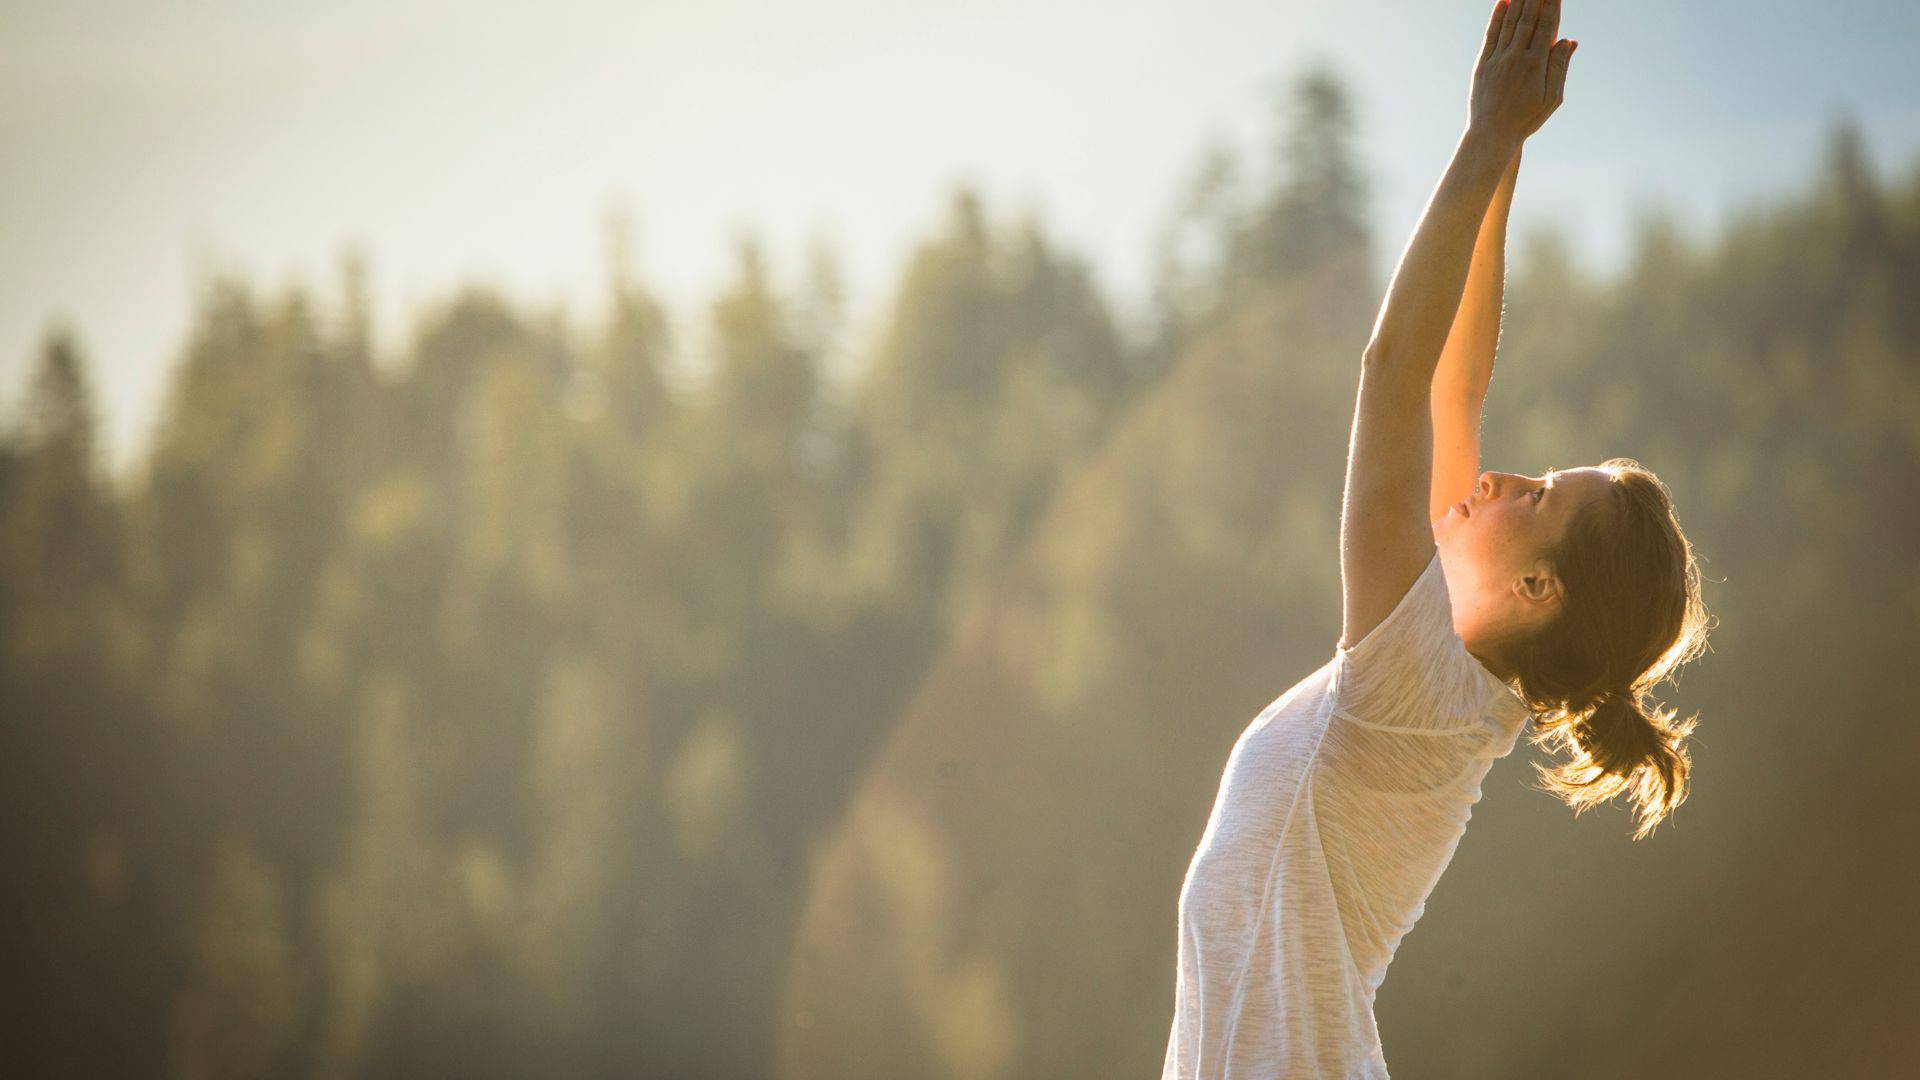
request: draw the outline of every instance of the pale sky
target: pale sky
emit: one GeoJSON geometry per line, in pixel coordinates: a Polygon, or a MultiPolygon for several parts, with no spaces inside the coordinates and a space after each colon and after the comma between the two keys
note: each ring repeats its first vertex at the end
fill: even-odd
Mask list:
{"type": "MultiPolygon", "coordinates": [[[[1058,242],[1088,259],[1117,305],[1145,295],[1153,241],[1205,144],[1223,139],[1263,166],[1275,92],[1310,58],[1326,57],[1356,91],[1382,260],[1396,259],[1465,120],[1468,78],[1491,0],[1373,0],[1365,5],[1293,0],[1022,0],[829,0],[507,4],[333,0],[327,3],[0,3],[0,403],[10,416],[52,318],[74,323],[96,384],[108,461],[119,469],[144,448],[168,373],[188,333],[196,266],[234,267],[266,293],[300,280],[333,308],[339,251],[351,241],[368,252],[379,345],[403,345],[421,306],[471,281],[493,283],[524,303],[564,301],[577,328],[604,312],[603,214],[618,200],[638,222],[636,269],[691,335],[729,268],[734,230],[756,227],[783,282],[796,281],[811,237],[831,235],[844,257],[858,339],[889,298],[911,244],[939,226],[956,180],[976,182],[997,222],[1036,209],[1058,242]]],[[[1805,185],[1831,120],[1844,109],[1860,120],[1882,177],[1920,160],[1920,3],[1868,0],[1842,6],[1748,0],[1566,0],[1561,35],[1581,40],[1562,109],[1529,145],[1514,209],[1515,229],[1555,220],[1601,270],[1617,266],[1634,213],[1661,202],[1709,227],[1740,205],[1805,185]]]]}

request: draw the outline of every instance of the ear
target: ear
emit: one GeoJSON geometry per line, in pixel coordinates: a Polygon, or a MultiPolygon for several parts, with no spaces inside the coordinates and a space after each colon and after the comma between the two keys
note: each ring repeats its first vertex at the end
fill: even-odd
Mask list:
{"type": "Polygon", "coordinates": [[[1562,594],[1562,586],[1548,562],[1538,561],[1522,576],[1513,583],[1514,594],[1528,604],[1548,605],[1557,602],[1562,594]]]}

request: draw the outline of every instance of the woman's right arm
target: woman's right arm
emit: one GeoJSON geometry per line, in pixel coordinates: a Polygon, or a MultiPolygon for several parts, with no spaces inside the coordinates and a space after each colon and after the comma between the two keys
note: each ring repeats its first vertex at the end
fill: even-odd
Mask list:
{"type": "Polygon", "coordinates": [[[1460,305],[1440,355],[1432,384],[1431,416],[1434,428],[1434,456],[1427,517],[1431,522],[1441,519],[1455,502],[1473,493],[1480,475],[1480,428],[1497,349],[1503,312],[1506,232],[1522,152],[1517,150],[1496,190],[1477,237],[1460,305]]]}
{"type": "Polygon", "coordinates": [[[1427,515],[1432,478],[1431,386],[1438,360],[1461,299],[1477,234],[1506,168],[1521,143],[1558,107],[1570,44],[1556,41],[1559,0],[1501,0],[1494,10],[1473,78],[1470,120],[1398,266],[1365,351],[1349,451],[1340,530],[1343,601],[1342,649],[1351,647],[1391,612],[1433,556],[1432,524],[1427,515]]]}

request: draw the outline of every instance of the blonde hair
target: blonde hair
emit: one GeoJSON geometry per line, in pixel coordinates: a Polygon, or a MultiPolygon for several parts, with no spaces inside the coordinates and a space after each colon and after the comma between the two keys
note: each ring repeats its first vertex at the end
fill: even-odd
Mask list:
{"type": "Polygon", "coordinates": [[[1560,612],[1549,625],[1517,644],[1512,652],[1518,692],[1534,712],[1532,743],[1570,758],[1552,767],[1534,764],[1544,789],[1580,812],[1627,792],[1639,819],[1632,838],[1643,839],[1687,798],[1692,760],[1685,744],[1698,722],[1697,713],[1683,720],[1651,699],[1650,690],[1703,652],[1713,620],[1702,602],[1697,562],[1663,481],[1633,459],[1616,456],[1598,466],[1612,474],[1607,496],[1591,501],[1572,517],[1561,540],[1545,554],[1564,586],[1560,612]]]}

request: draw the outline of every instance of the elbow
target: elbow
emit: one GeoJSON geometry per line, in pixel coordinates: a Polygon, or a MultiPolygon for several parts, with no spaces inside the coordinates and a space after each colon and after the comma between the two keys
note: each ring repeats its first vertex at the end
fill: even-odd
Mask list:
{"type": "Polygon", "coordinates": [[[1404,352],[1370,346],[1363,351],[1360,378],[1362,383],[1377,388],[1377,392],[1390,392],[1396,397],[1404,397],[1410,407],[1414,406],[1416,398],[1427,399],[1430,394],[1434,370],[1431,364],[1424,367],[1410,361],[1404,352]]]}
{"type": "Polygon", "coordinates": [[[1369,342],[1362,355],[1362,369],[1382,372],[1410,370],[1421,366],[1425,378],[1430,379],[1434,373],[1436,357],[1428,356],[1422,366],[1407,350],[1396,345],[1376,339],[1369,342]]]}

